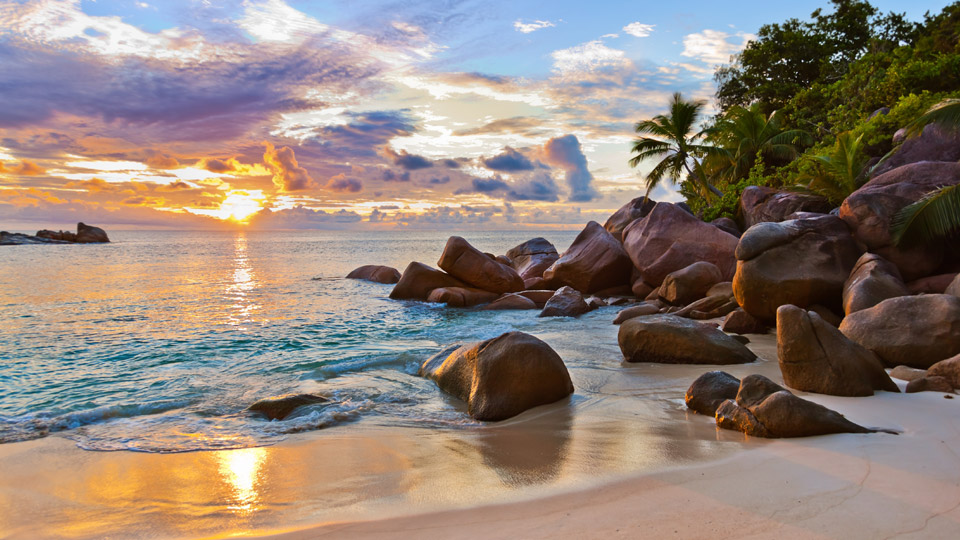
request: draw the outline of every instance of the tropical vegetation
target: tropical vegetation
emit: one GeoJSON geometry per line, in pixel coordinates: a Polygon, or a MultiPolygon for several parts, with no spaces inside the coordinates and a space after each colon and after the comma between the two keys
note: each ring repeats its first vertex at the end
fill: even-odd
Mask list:
{"type": "MultiPolygon", "coordinates": [[[[960,125],[960,0],[935,14],[927,13],[921,21],[909,21],[904,14],[882,13],[866,0],[831,0],[830,9],[814,11],[808,20],[793,19],[761,27],[756,38],[715,73],[717,115],[704,118],[705,104],[686,100],[675,94],[668,113],[636,124],[637,137],[632,148],[631,166],[654,166],[646,181],[648,192],[666,178],[677,184],[690,207],[707,221],[721,216],[736,217],[740,193],[748,186],[756,185],[818,193],[837,205],[869,178],[871,170],[907,137],[916,136],[929,122],[951,127],[960,125]]],[[[904,242],[958,230],[945,225],[960,224],[956,207],[958,189],[935,192],[909,210],[914,213],[902,220],[904,242]]]]}

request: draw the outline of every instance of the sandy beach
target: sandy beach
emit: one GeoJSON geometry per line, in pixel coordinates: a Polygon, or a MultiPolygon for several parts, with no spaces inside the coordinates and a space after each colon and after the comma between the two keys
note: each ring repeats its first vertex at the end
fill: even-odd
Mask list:
{"type": "MultiPolygon", "coordinates": [[[[684,410],[683,393],[690,381],[712,367],[621,363],[611,320],[616,308],[605,308],[539,334],[566,358],[590,356],[595,366],[570,370],[578,392],[568,401],[535,409],[508,421],[457,430],[435,430],[365,423],[293,436],[278,445],[248,449],[164,454],[83,451],[61,436],[0,446],[0,521],[8,538],[178,537],[383,538],[399,536],[421,538],[544,538],[649,537],[708,538],[757,537],[837,538],[950,537],[960,533],[960,402],[936,393],[900,395],[881,392],[869,398],[843,398],[799,393],[864,425],[897,429],[902,434],[837,435],[790,440],[759,440],[716,428],[713,419],[684,410]]],[[[725,369],[737,377],[760,372],[780,382],[774,335],[754,336],[750,346],[763,360],[725,369]]]]}

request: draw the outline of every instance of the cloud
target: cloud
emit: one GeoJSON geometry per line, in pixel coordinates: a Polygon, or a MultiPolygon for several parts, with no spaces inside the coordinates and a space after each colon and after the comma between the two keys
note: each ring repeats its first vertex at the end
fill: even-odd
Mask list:
{"type": "Polygon", "coordinates": [[[162,185],[157,188],[157,191],[164,192],[171,192],[185,190],[190,189],[194,189],[194,186],[186,182],[182,181],[176,181],[176,182],[169,184],[162,185]]]}
{"type": "Polygon", "coordinates": [[[450,183],[450,176],[445,176],[441,177],[434,177],[429,180],[429,184],[434,185],[444,185],[450,183]]]}
{"type": "Polygon", "coordinates": [[[408,182],[410,179],[410,172],[406,170],[403,174],[398,175],[389,169],[383,170],[382,179],[385,182],[408,182]]]}
{"type": "Polygon", "coordinates": [[[160,152],[156,152],[145,160],[144,163],[153,168],[158,169],[173,169],[179,167],[179,161],[175,158],[169,155],[160,152]]]}
{"type": "Polygon", "coordinates": [[[491,158],[482,158],[481,161],[486,168],[497,171],[506,172],[513,172],[533,170],[535,167],[533,163],[519,152],[508,146],[504,148],[504,152],[491,158]]]}
{"type": "Polygon", "coordinates": [[[283,191],[298,191],[308,189],[314,185],[314,181],[305,168],[299,166],[293,151],[290,147],[283,147],[276,149],[270,142],[264,142],[266,149],[263,156],[265,164],[274,171],[273,181],[276,186],[283,191]]]}
{"type": "Polygon", "coordinates": [[[10,173],[14,175],[25,176],[38,176],[43,174],[47,171],[35,163],[27,160],[23,160],[19,163],[6,169],[10,173]]]}
{"type": "Polygon", "coordinates": [[[555,23],[548,21],[536,20],[532,22],[526,23],[519,19],[512,24],[516,31],[526,34],[545,28],[554,27],[555,23]]]}
{"type": "Polygon", "coordinates": [[[599,198],[599,194],[592,185],[593,176],[588,169],[588,164],[578,139],[574,134],[550,139],[543,147],[543,158],[549,164],[564,169],[565,173],[565,179],[570,189],[569,202],[587,202],[599,198]]]}
{"type": "Polygon", "coordinates": [[[464,188],[456,192],[456,194],[475,192],[480,193],[493,193],[495,192],[509,189],[509,185],[501,179],[499,175],[491,179],[475,178],[471,181],[472,189],[464,188]]]}
{"type": "Polygon", "coordinates": [[[316,229],[325,228],[342,229],[362,220],[362,216],[355,212],[346,210],[341,210],[334,212],[328,212],[318,209],[312,209],[299,205],[292,208],[279,210],[264,209],[251,216],[248,222],[250,227],[258,229],[316,229]]]}
{"type": "Polygon", "coordinates": [[[711,65],[729,64],[731,56],[740,52],[750,40],[755,39],[754,35],[740,32],[734,35],[721,31],[706,29],[701,32],[687,35],[683,38],[684,49],[681,53],[682,56],[694,58],[711,65]],[[735,43],[729,42],[733,38],[739,38],[739,42],[735,43]]]}
{"type": "Polygon", "coordinates": [[[590,72],[604,67],[621,66],[629,62],[626,58],[624,51],[606,47],[601,40],[594,40],[571,48],[554,51],[551,55],[553,59],[553,71],[559,74],[571,74],[581,72],[590,72]]]}
{"type": "Polygon", "coordinates": [[[512,183],[505,182],[499,175],[489,179],[473,178],[470,186],[457,190],[454,194],[480,193],[487,195],[498,195],[508,200],[523,201],[557,202],[559,190],[551,176],[545,172],[540,172],[530,178],[512,183]]]}
{"type": "Polygon", "coordinates": [[[348,177],[344,174],[341,174],[331,177],[325,185],[326,190],[343,193],[355,193],[362,190],[362,184],[360,180],[348,177]]]}
{"type": "Polygon", "coordinates": [[[633,22],[621,28],[625,33],[640,38],[649,36],[653,32],[655,25],[641,23],[639,22],[633,22]]]}
{"type": "Polygon", "coordinates": [[[387,147],[385,151],[388,157],[392,160],[394,164],[408,170],[416,170],[433,167],[433,162],[422,156],[408,153],[402,150],[398,153],[387,147]]]}
{"type": "Polygon", "coordinates": [[[72,189],[83,189],[91,193],[110,192],[118,191],[119,187],[115,184],[110,183],[100,178],[95,177],[88,180],[77,181],[73,181],[66,183],[65,187],[72,189]]]}
{"type": "Polygon", "coordinates": [[[491,134],[499,134],[512,133],[528,135],[539,135],[542,131],[542,121],[536,118],[530,117],[513,117],[495,120],[478,127],[459,130],[453,133],[458,136],[465,136],[491,134]]]}

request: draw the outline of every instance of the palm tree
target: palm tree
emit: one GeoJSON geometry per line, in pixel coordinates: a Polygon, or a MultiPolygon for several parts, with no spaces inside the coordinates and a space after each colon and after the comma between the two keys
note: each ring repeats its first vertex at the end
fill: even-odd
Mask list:
{"type": "Polygon", "coordinates": [[[819,171],[813,174],[809,174],[802,178],[808,181],[807,184],[798,186],[802,189],[811,191],[826,197],[832,204],[838,204],[864,184],[868,176],[865,170],[868,158],[863,151],[862,143],[863,135],[855,138],[851,132],[845,132],[838,135],[834,149],[828,155],[817,155],[812,157],[819,166],[819,171]]]}
{"type": "MultiPolygon", "coordinates": [[[[911,243],[930,243],[957,235],[960,230],[960,184],[949,186],[943,186],[929,193],[916,202],[906,206],[898,212],[891,224],[891,237],[896,246],[911,243]]],[[[946,130],[960,130],[960,99],[947,99],[934,106],[911,123],[907,128],[914,133],[921,131],[926,124],[935,123],[946,130]]]]}
{"type": "Polygon", "coordinates": [[[698,159],[710,153],[713,148],[697,143],[707,135],[704,130],[691,134],[699,120],[705,103],[701,101],[685,101],[679,92],[673,94],[668,115],[656,115],[653,119],[638,122],[635,126],[635,131],[639,136],[634,141],[631,151],[634,155],[629,161],[629,165],[635,168],[642,162],[649,159],[660,160],[646,177],[647,194],[665,178],[670,178],[674,185],[685,175],[693,179],[704,190],[718,197],[722,197],[722,192],[709,183],[698,159]]]}
{"type": "Polygon", "coordinates": [[[708,160],[708,167],[730,184],[748,176],[758,156],[762,157],[764,163],[776,166],[787,164],[799,155],[799,146],[813,144],[813,139],[808,132],[798,129],[783,129],[776,111],[769,116],[765,116],[756,105],[746,109],[735,105],[709,132],[709,140],[721,148],[723,152],[714,153],[708,160]]]}

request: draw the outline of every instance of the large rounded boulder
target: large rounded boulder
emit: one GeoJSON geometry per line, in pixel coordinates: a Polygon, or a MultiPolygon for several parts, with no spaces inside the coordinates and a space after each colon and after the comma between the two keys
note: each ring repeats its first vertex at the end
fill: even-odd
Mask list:
{"type": "Polygon", "coordinates": [[[796,212],[808,212],[825,214],[831,212],[832,206],[825,198],[815,195],[776,190],[765,186],[748,186],[742,193],[739,203],[745,230],[758,223],[769,222],[779,222],[789,219],[788,216],[796,212]]]}
{"type": "Polygon", "coordinates": [[[847,316],[851,313],[872,307],[886,299],[902,296],[906,296],[911,294],[907,287],[904,283],[896,266],[878,255],[870,253],[864,253],[857,262],[850,275],[844,284],[842,296],[844,312],[847,316]]]}
{"type": "Polygon", "coordinates": [[[557,290],[546,303],[538,317],[577,317],[592,310],[586,302],[582,294],[574,288],[568,286],[564,286],[557,290]]]}
{"type": "Polygon", "coordinates": [[[470,307],[491,302],[498,298],[498,294],[480,289],[465,287],[442,287],[431,291],[426,300],[427,302],[436,303],[442,303],[452,307],[470,307]]]}
{"type": "Polygon", "coordinates": [[[695,380],[685,393],[685,402],[688,408],[705,415],[714,416],[720,404],[729,399],[735,399],[740,385],[740,380],[726,372],[720,371],[711,371],[702,375],[695,380]]]}
{"type": "Polygon", "coordinates": [[[605,221],[604,227],[611,235],[619,241],[622,241],[623,231],[629,224],[638,219],[645,218],[657,203],[647,197],[639,197],[632,200],[619,209],[605,221]]]}
{"type": "Polygon", "coordinates": [[[746,312],[763,321],[770,322],[775,321],[777,308],[782,305],[790,304],[806,308],[818,303],[835,309],[839,307],[844,285],[861,253],[860,249],[843,222],[835,216],[825,215],[804,219],[790,220],[778,223],[761,223],[748,229],[741,238],[736,250],[737,270],[733,282],[733,289],[737,302],[746,312]]]}
{"type": "Polygon", "coordinates": [[[876,177],[905,165],[921,162],[960,162],[960,131],[945,130],[936,124],[927,124],[920,136],[906,139],[896,151],[882,163],[878,165],[873,174],[876,177]]]}
{"type": "Polygon", "coordinates": [[[499,262],[475,248],[461,237],[451,235],[438,262],[441,269],[473,287],[498,294],[516,292],[524,289],[524,281],[513,268],[499,262]]]}
{"type": "Polygon", "coordinates": [[[537,237],[516,246],[507,251],[506,255],[512,262],[512,266],[524,281],[533,278],[541,278],[545,270],[549,268],[559,258],[559,254],[554,245],[542,237],[537,237]]]}
{"type": "Polygon", "coordinates": [[[411,262],[406,268],[389,295],[390,298],[400,300],[405,299],[426,301],[432,290],[447,287],[468,287],[468,285],[456,278],[446,273],[419,262],[411,262]]]}
{"type": "Polygon", "coordinates": [[[451,347],[429,359],[420,367],[419,374],[435,381],[442,390],[466,402],[469,414],[478,420],[495,421],[510,418],[531,408],[556,402],[572,394],[574,389],[564,362],[550,346],[533,336],[519,332],[510,332],[486,341],[451,347]]]}
{"type": "Polygon", "coordinates": [[[632,268],[631,260],[620,243],[598,223],[590,221],[576,238],[568,250],[544,272],[543,276],[546,281],[555,285],[567,285],[584,293],[588,293],[629,284],[632,268]]]}
{"type": "Polygon", "coordinates": [[[878,254],[896,265],[905,281],[911,281],[934,274],[944,261],[947,245],[946,241],[932,244],[913,244],[902,247],[893,246],[891,235],[891,224],[898,211],[941,186],[951,186],[960,183],[960,162],[919,162],[905,165],[875,177],[845,199],[840,208],[839,216],[847,223],[858,241],[865,245],[868,251],[878,254]]]}
{"type": "Polygon", "coordinates": [[[659,293],[660,298],[674,305],[685,305],[705,297],[711,288],[722,281],[722,273],[714,264],[704,261],[700,261],[682,269],[668,274],[661,285],[659,293]]]}
{"type": "Polygon", "coordinates": [[[667,275],[699,261],[709,262],[719,268],[724,281],[732,280],[736,267],[735,251],[737,244],[737,237],[700,220],[675,204],[661,202],[657,204],[647,216],[630,224],[623,232],[624,247],[643,281],[651,287],[659,287],[667,275]]]}
{"type": "Polygon", "coordinates": [[[840,331],[816,314],[791,305],[779,307],[777,314],[777,348],[779,365],[785,382],[789,387],[802,391],[841,396],[870,396],[875,390],[900,391],[887,374],[882,363],[875,354],[846,338],[840,331]]]}
{"type": "Polygon", "coordinates": [[[711,325],[672,315],[661,314],[629,319],[621,324],[618,334],[618,343],[626,361],[677,364],[706,364],[723,365],[748,363],[756,360],[757,356],[740,342],[711,325]]]}
{"type": "Polygon", "coordinates": [[[109,243],[110,241],[105,231],[101,228],[84,224],[81,221],[77,226],[76,242],[81,243],[109,243]]]}
{"type": "Polygon", "coordinates": [[[870,308],[853,313],[844,318],[839,330],[853,341],[874,352],[889,367],[904,365],[925,370],[938,362],[960,353],[960,298],[945,293],[915,296],[906,296],[888,299],[870,308]]]}

